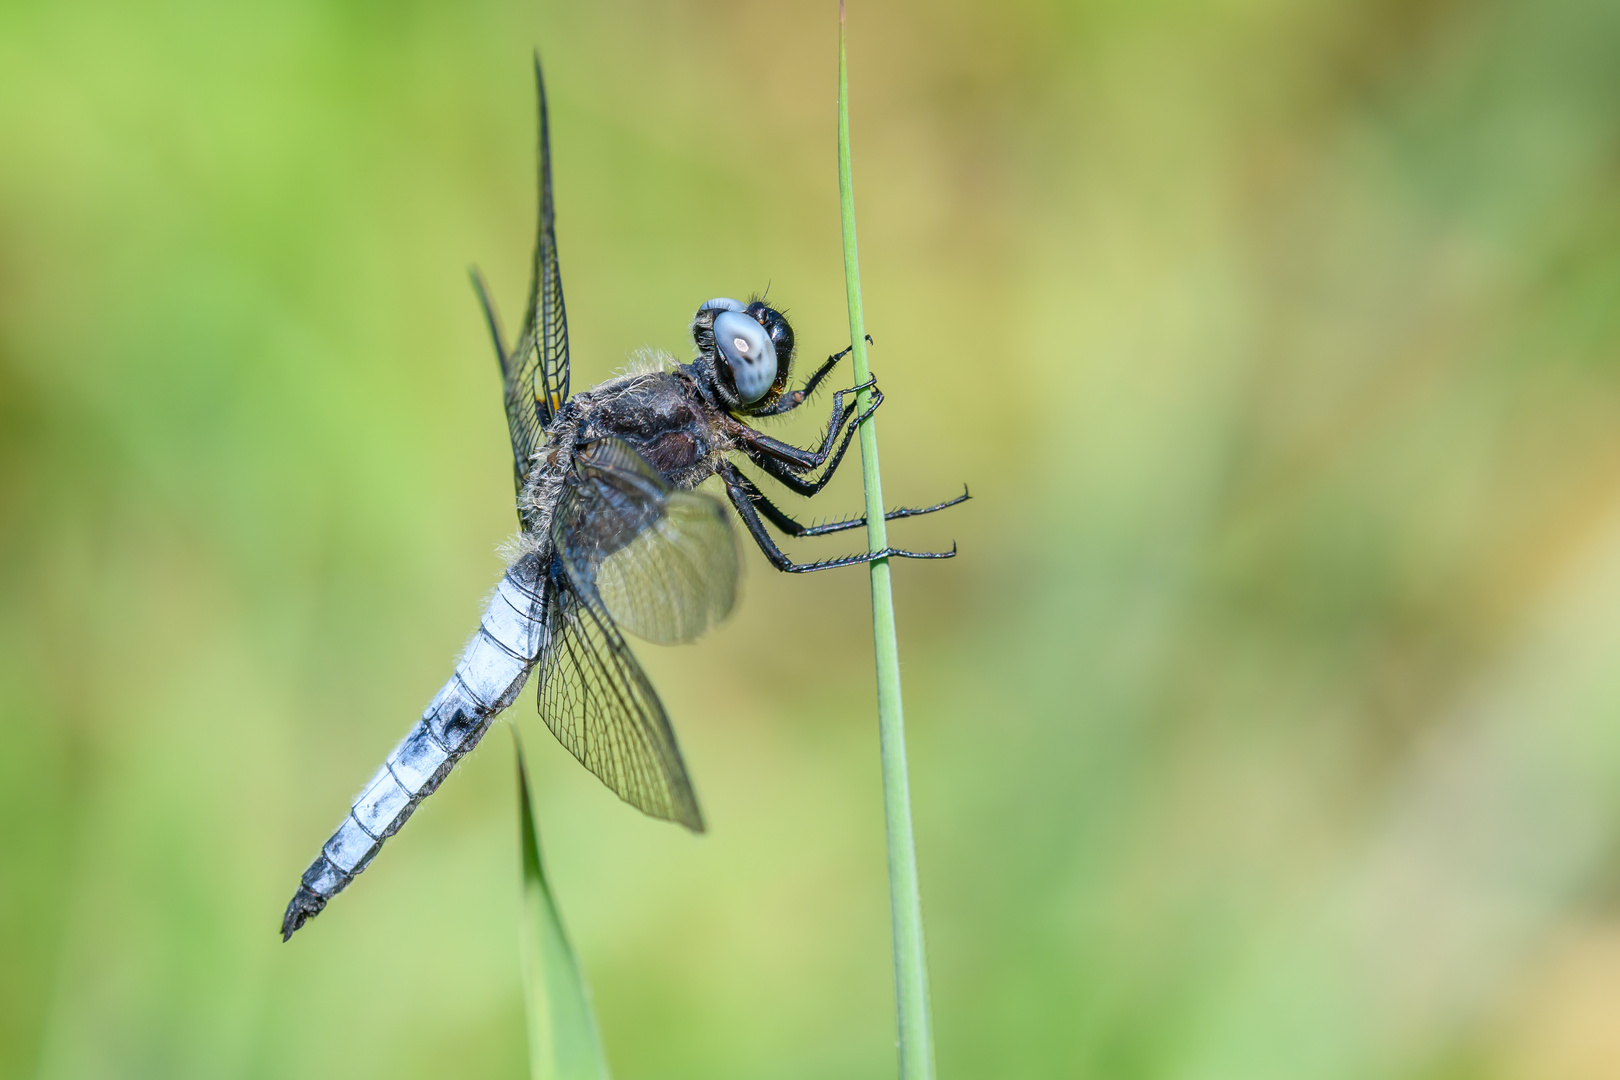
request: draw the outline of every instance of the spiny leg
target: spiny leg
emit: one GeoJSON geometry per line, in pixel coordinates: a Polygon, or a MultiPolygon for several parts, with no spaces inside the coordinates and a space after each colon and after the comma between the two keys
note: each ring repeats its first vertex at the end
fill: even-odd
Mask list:
{"type": "MultiPolygon", "coordinates": [[[[765,409],[755,412],[753,416],[760,417],[781,415],[799,406],[813,394],[818,386],[831,372],[839,360],[853,351],[851,346],[831,356],[814,372],[801,389],[790,394],[785,395],[774,404],[765,409]]],[[[869,345],[874,343],[871,335],[866,335],[866,340],[869,345]]]]}
{"type": "Polygon", "coordinates": [[[956,553],[955,543],[949,552],[915,552],[891,547],[873,552],[865,552],[808,563],[795,563],[784,553],[770,536],[751,498],[741,485],[735,484],[725,477],[728,495],[748,531],[772,565],[780,571],[791,573],[806,573],[865,563],[886,558],[940,559],[953,557],[956,553]]]}
{"type": "MultiPolygon", "coordinates": [[[[805,449],[763,434],[734,417],[726,417],[725,428],[738,447],[757,460],[762,457],[775,460],[796,473],[811,471],[825,464],[833,452],[839,435],[852,419],[855,425],[873,413],[883,399],[882,391],[877,390],[874,377],[857,386],[838,391],[833,396],[833,409],[820,445],[816,450],[805,449]],[[873,393],[868,408],[859,412],[845,404],[845,398],[862,390],[869,390],[873,393]]],[[[850,432],[844,432],[846,445],[850,432]]]]}
{"type": "Polygon", "coordinates": [[[743,437],[738,439],[738,446],[750,460],[764,472],[795,493],[805,497],[815,496],[831,480],[848,450],[861,422],[870,417],[883,400],[882,392],[874,388],[871,402],[868,408],[857,415],[845,430],[835,453],[825,461],[825,468],[819,477],[807,480],[800,474],[812,470],[816,465],[803,465],[782,459],[787,456],[781,450],[809,456],[808,452],[767,438],[744,427],[753,438],[743,437]]]}
{"type": "MultiPolygon", "coordinates": [[[[864,515],[856,517],[807,526],[797,521],[773,504],[753,482],[733,464],[725,462],[719,472],[727,485],[736,484],[765,519],[787,535],[796,538],[814,537],[864,527],[867,519],[864,515]]],[[[933,513],[959,504],[971,498],[965,485],[964,492],[955,498],[924,508],[901,508],[886,512],[884,520],[889,521],[933,513]]]]}
{"type": "MultiPolygon", "coordinates": [[[[751,453],[746,445],[742,449],[750,460],[766,474],[794,493],[804,497],[811,497],[819,493],[832,479],[845,456],[859,427],[859,420],[847,428],[837,451],[826,465],[820,476],[809,480],[802,477],[796,468],[764,453],[751,453]]],[[[874,406],[882,400],[880,394],[874,402],[874,406]]]]}

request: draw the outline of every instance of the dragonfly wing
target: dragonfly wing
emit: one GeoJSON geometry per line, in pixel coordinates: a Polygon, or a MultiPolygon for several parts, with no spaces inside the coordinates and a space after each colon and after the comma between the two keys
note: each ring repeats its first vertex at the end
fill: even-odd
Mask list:
{"type": "Polygon", "coordinates": [[[559,559],[555,564],[550,632],[543,656],[543,675],[537,701],[543,721],[570,752],[622,799],[651,816],[682,824],[697,833],[705,826],[672,729],[658,697],[602,604],[587,590],[577,587],[559,559]]]}
{"type": "Polygon", "coordinates": [[[690,642],[725,618],[735,603],[739,570],[738,552],[729,514],[718,500],[706,494],[672,489],[648,462],[622,440],[606,439],[587,445],[576,460],[576,472],[565,489],[552,529],[555,548],[577,589],[600,603],[622,627],[657,644],[690,642]]]}
{"type": "Polygon", "coordinates": [[[569,395],[569,358],[566,315],[555,234],[547,99],[538,54],[534,66],[538,97],[539,190],[537,230],[527,310],[517,344],[504,361],[505,401],[519,490],[530,473],[533,457],[544,441],[544,431],[569,395]]]}

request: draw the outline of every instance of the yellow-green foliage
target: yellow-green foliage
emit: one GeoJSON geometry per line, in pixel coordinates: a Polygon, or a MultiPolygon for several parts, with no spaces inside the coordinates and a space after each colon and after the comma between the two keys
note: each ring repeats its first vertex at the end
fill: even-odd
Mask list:
{"type": "Polygon", "coordinates": [[[531,1080],[606,1080],[610,1075],[591,1003],[587,982],[565,929],[561,913],[545,872],[520,740],[514,739],[519,793],[519,825],[523,907],[520,934],[531,1080]]]}

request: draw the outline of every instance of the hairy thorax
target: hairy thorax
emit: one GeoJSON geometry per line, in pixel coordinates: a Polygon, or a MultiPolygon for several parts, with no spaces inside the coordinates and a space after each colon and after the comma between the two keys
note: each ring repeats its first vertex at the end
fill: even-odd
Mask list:
{"type": "Polygon", "coordinates": [[[690,375],[678,368],[621,375],[570,398],[545,432],[547,437],[520,500],[532,541],[543,544],[565,480],[581,447],[603,438],[621,438],[644,457],[674,488],[692,488],[713,474],[731,444],[712,422],[690,375]]]}

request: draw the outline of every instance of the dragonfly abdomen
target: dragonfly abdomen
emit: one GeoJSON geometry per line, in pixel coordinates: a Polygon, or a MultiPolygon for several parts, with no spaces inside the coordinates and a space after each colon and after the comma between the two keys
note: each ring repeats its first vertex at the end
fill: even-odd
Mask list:
{"type": "Polygon", "coordinates": [[[539,554],[530,554],[512,565],[492,596],[478,630],[462,654],[453,675],[354,802],[349,813],[306,872],[285,914],[282,930],[285,941],[369,864],[385,840],[403,826],[420,802],[432,793],[465,754],[475,747],[494,717],[514,700],[523,687],[544,644],[547,622],[547,586],[539,554]]]}

